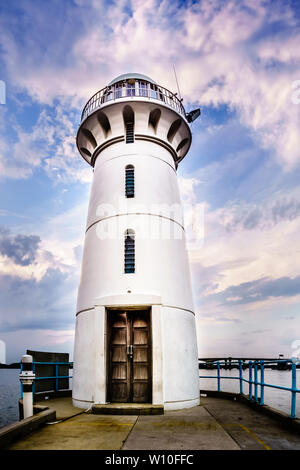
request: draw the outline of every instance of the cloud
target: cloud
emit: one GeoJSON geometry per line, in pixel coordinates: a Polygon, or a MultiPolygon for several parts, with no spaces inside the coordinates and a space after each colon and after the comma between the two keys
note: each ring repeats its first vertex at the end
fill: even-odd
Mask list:
{"type": "MultiPolygon", "coordinates": [[[[192,265],[192,271],[196,280],[195,284],[196,300],[198,305],[203,296],[224,291],[230,287],[268,277],[272,274],[272,278],[294,278],[299,275],[298,264],[294,262],[300,251],[300,194],[298,188],[290,190],[282,190],[255,203],[249,203],[239,200],[227,202],[224,207],[213,209],[208,205],[204,206],[204,240],[191,240],[188,245],[190,261],[192,265]],[[294,248],[289,251],[288,246],[294,248]]],[[[237,296],[232,294],[226,297],[233,297],[237,296]]]]}
{"type": "Polygon", "coordinates": [[[232,286],[213,296],[213,298],[227,305],[234,304],[242,304],[252,302],[264,301],[264,300],[275,297],[292,297],[300,294],[300,275],[294,278],[284,277],[276,279],[266,278],[258,279],[251,282],[242,283],[236,286],[232,286]]]}
{"type": "MultiPolygon", "coordinates": [[[[8,92],[7,106],[1,108],[0,171],[2,179],[18,179],[34,177],[42,169],[53,183],[90,182],[92,174],[91,168],[81,161],[75,146],[75,137],[84,101],[114,77],[129,70],[145,73],[171,90],[177,89],[172,70],[174,62],[186,108],[198,105],[219,117],[217,124],[211,123],[205,113],[195,125],[199,132],[193,143],[195,158],[190,164],[199,171],[179,180],[184,202],[188,204],[204,203],[205,240],[190,240],[189,249],[192,264],[196,309],[202,313],[201,321],[208,339],[213,336],[207,325],[213,330],[214,344],[230,354],[243,322],[252,323],[252,332],[256,331],[255,322],[261,321],[256,311],[263,312],[266,323],[271,308],[290,306],[297,301],[298,266],[296,259],[300,251],[299,193],[295,190],[272,191],[276,184],[272,177],[277,169],[276,178],[282,182],[282,173],[296,168],[300,160],[299,107],[291,103],[292,83],[300,78],[297,13],[292,4],[262,0],[181,2],[150,0],[117,1],[75,0],[71,3],[57,0],[42,3],[42,8],[32,8],[32,1],[11,0],[3,10],[0,22],[1,66],[8,92]],[[258,191],[253,179],[267,190],[258,191]],[[27,118],[32,113],[36,117],[30,125],[27,118]],[[227,122],[222,124],[222,111],[227,122]],[[267,172],[272,165],[273,174],[267,172]]],[[[1,245],[2,321],[8,331],[27,331],[30,326],[44,328],[48,331],[69,331],[69,313],[72,309],[83,235],[83,204],[71,210],[37,222],[36,240],[30,239],[32,230],[26,235],[2,234],[5,244],[1,245]]],[[[249,340],[252,345],[257,331],[249,340]]],[[[285,332],[286,339],[294,332],[285,332]]]]}
{"type": "Polygon", "coordinates": [[[0,135],[1,146],[0,155],[0,173],[1,177],[19,179],[26,178],[32,175],[35,168],[40,166],[45,152],[47,148],[54,143],[54,130],[50,123],[50,118],[44,109],[40,115],[35,125],[30,132],[25,132],[21,127],[16,124],[12,125],[15,134],[8,139],[10,126],[9,117],[0,135]]]}
{"type": "Polygon", "coordinates": [[[276,193],[272,199],[257,204],[241,203],[235,203],[219,211],[224,213],[224,226],[227,231],[232,232],[238,230],[251,230],[259,228],[260,230],[269,229],[282,222],[292,221],[300,216],[300,195],[298,190],[296,189],[293,194],[281,195],[276,196],[276,193]]]}
{"type": "Polygon", "coordinates": [[[50,330],[46,328],[44,329],[30,329],[30,339],[29,341],[28,329],[24,329],[1,332],[1,337],[5,341],[7,354],[7,363],[20,361],[23,354],[25,354],[27,349],[39,351],[49,351],[69,353],[71,362],[72,358],[74,345],[73,341],[74,331],[70,330],[50,330]]]}
{"type": "Polygon", "coordinates": [[[15,233],[7,228],[0,226],[0,275],[4,275],[23,280],[34,280],[38,282],[43,278],[48,270],[58,270],[62,273],[68,275],[79,272],[84,234],[84,228],[86,221],[88,198],[86,197],[84,203],[80,202],[70,209],[62,211],[51,217],[44,213],[40,220],[34,221],[34,235],[30,233],[32,229],[32,221],[29,219],[29,229],[24,222],[23,227],[24,232],[29,231],[28,233],[15,233]]]}
{"type": "Polygon", "coordinates": [[[41,110],[37,120],[30,131],[24,131],[18,124],[7,122],[0,138],[1,145],[0,154],[0,172],[1,178],[23,179],[32,176],[35,170],[42,167],[49,177],[56,182],[61,182],[79,181],[83,183],[91,182],[92,172],[89,166],[81,159],[76,148],[75,111],[69,108],[66,111],[62,106],[58,105],[54,109],[46,108],[41,110]],[[13,135],[8,139],[9,132],[13,131],[13,135]]]}
{"type": "Polygon", "coordinates": [[[72,326],[74,322],[75,302],[78,279],[76,275],[69,273],[64,273],[57,269],[48,269],[40,281],[33,278],[29,279],[22,279],[8,275],[0,275],[0,282],[2,287],[0,293],[1,313],[0,311],[1,332],[13,331],[23,329],[31,330],[40,329],[51,329],[56,330],[63,329],[67,329],[72,326]]]}
{"type": "Polygon", "coordinates": [[[0,227],[0,253],[5,256],[12,259],[16,264],[23,266],[27,266],[35,261],[38,248],[41,240],[38,236],[32,235],[12,235],[10,231],[6,228],[0,227]]]}
{"type": "Polygon", "coordinates": [[[171,71],[174,61],[178,67],[181,90],[186,102],[219,107],[224,105],[237,112],[240,121],[252,131],[259,144],[264,148],[271,149],[275,158],[285,170],[290,170],[299,164],[300,137],[299,132],[300,117],[297,106],[291,104],[291,83],[299,77],[300,70],[297,45],[299,41],[296,13],[290,5],[260,0],[253,2],[248,0],[223,2],[202,1],[195,3],[187,3],[151,0],[147,2],[135,0],[130,3],[123,0],[112,2],[76,1],[76,13],[67,11],[61,4],[57,4],[57,23],[43,34],[46,25],[47,9],[30,9],[25,5],[21,10],[29,24],[34,25],[31,35],[23,34],[21,39],[17,32],[18,20],[8,29],[4,17],[1,37],[3,56],[11,83],[41,103],[53,104],[54,100],[80,109],[86,100],[113,77],[128,70],[138,70],[150,75],[156,80],[172,90],[176,85],[171,71]],[[56,29],[62,20],[65,14],[65,22],[58,35],[56,29]],[[32,39],[40,33],[41,41],[32,45],[32,39]],[[67,49],[60,46],[64,38],[67,49]],[[47,43],[47,61],[44,52],[47,43]],[[275,24],[278,30],[274,36],[275,24]],[[280,47],[284,42],[288,47],[280,47]]]}
{"type": "Polygon", "coordinates": [[[200,183],[198,179],[194,178],[180,177],[178,177],[178,182],[180,191],[181,199],[182,204],[193,204],[197,202],[197,196],[196,191],[197,187],[200,183]]]}

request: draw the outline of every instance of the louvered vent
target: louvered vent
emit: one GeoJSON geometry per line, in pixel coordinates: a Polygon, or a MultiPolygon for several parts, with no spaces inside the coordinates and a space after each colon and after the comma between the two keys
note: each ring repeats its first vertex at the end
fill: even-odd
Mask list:
{"type": "Polygon", "coordinates": [[[127,198],[133,198],[134,196],[134,166],[132,165],[127,165],[125,169],[125,194],[127,198]]]}
{"type": "Polygon", "coordinates": [[[134,231],[129,229],[130,230],[126,230],[125,235],[125,252],[124,257],[125,269],[125,273],[134,273],[135,271],[135,236],[134,231]]]}
{"type": "Polygon", "coordinates": [[[134,141],[134,123],[132,122],[128,122],[126,125],[126,143],[133,143],[134,141]]]}

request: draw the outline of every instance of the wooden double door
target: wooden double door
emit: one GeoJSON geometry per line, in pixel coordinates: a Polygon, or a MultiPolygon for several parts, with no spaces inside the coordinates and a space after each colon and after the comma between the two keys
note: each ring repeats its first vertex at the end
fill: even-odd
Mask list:
{"type": "Polygon", "coordinates": [[[115,402],[152,403],[152,380],[151,373],[152,369],[151,358],[151,340],[150,317],[150,310],[134,310],[130,311],[108,310],[108,388],[107,393],[109,402],[115,402]]]}

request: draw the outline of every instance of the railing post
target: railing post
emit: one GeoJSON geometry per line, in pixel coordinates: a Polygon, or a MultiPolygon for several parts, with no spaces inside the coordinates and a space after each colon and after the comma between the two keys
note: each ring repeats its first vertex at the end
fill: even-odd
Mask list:
{"type": "Polygon", "coordinates": [[[261,389],[260,404],[263,405],[264,405],[264,361],[262,360],[260,361],[261,373],[261,389]]]}
{"type": "Polygon", "coordinates": [[[243,379],[242,366],[242,362],[243,361],[239,360],[239,372],[240,388],[240,393],[242,396],[243,392],[243,379]]]}
{"type": "Polygon", "coordinates": [[[295,391],[297,387],[296,386],[296,365],[293,361],[292,363],[292,389],[291,394],[292,392],[291,401],[291,418],[295,418],[296,416],[296,391],[295,391]]]}
{"type": "MultiPolygon", "coordinates": [[[[23,385],[22,381],[20,381],[21,389],[21,398],[23,398],[23,385]]],[[[20,367],[20,374],[22,374],[23,368],[23,364],[21,360],[20,367]]]]}
{"type": "Polygon", "coordinates": [[[22,371],[19,376],[20,381],[23,385],[23,419],[33,416],[33,402],[32,385],[35,378],[35,374],[33,373],[32,366],[33,359],[31,355],[23,355],[22,358],[23,368],[22,366],[22,371]]]}
{"type": "Polygon", "coordinates": [[[252,400],[252,361],[250,361],[249,364],[249,399],[252,400]]]}
{"type": "Polygon", "coordinates": [[[217,380],[218,384],[217,383],[218,387],[218,392],[222,391],[221,390],[220,383],[220,364],[218,360],[217,365],[217,378],[218,376],[217,380]]]}
{"type": "MultiPolygon", "coordinates": [[[[35,381],[33,381],[32,389],[33,395],[35,392],[35,381]]],[[[34,360],[33,363],[33,372],[35,376],[35,372],[36,366],[34,360]]]]}
{"type": "Polygon", "coordinates": [[[257,361],[255,361],[254,364],[254,399],[256,403],[258,400],[258,368],[257,361]]]}
{"type": "Polygon", "coordinates": [[[57,363],[55,366],[55,390],[56,391],[58,391],[58,367],[59,367],[57,363]]]}

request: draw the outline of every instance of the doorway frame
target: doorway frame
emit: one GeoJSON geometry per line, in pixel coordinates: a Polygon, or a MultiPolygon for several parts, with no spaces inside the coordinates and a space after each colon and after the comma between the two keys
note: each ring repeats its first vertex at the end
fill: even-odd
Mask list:
{"type": "Polygon", "coordinates": [[[148,294],[131,294],[122,294],[100,297],[95,299],[95,326],[99,332],[98,338],[101,340],[95,346],[96,351],[95,358],[97,365],[96,369],[95,384],[94,401],[100,404],[108,403],[107,386],[107,380],[108,374],[107,370],[108,352],[107,346],[108,342],[107,333],[108,310],[113,309],[125,310],[150,308],[150,334],[152,342],[151,346],[152,358],[152,404],[164,405],[163,378],[163,352],[162,329],[162,301],[160,296],[148,294]]]}
{"type": "MultiPolygon", "coordinates": [[[[147,312],[148,321],[149,341],[148,345],[150,348],[150,353],[148,356],[148,374],[149,372],[148,383],[149,391],[148,391],[150,400],[144,403],[152,403],[152,377],[153,367],[152,363],[153,359],[152,348],[152,308],[147,306],[135,307],[123,308],[121,310],[117,307],[106,308],[106,323],[107,327],[106,344],[106,386],[106,393],[107,401],[111,402],[111,353],[110,355],[111,339],[110,337],[111,331],[109,328],[110,321],[110,317],[114,311],[121,311],[125,313],[130,312],[135,312],[143,311],[147,312]]],[[[133,365],[130,366],[131,371],[129,387],[132,389],[133,371],[133,365]]],[[[140,402],[129,401],[125,403],[138,403],[140,402]]]]}

